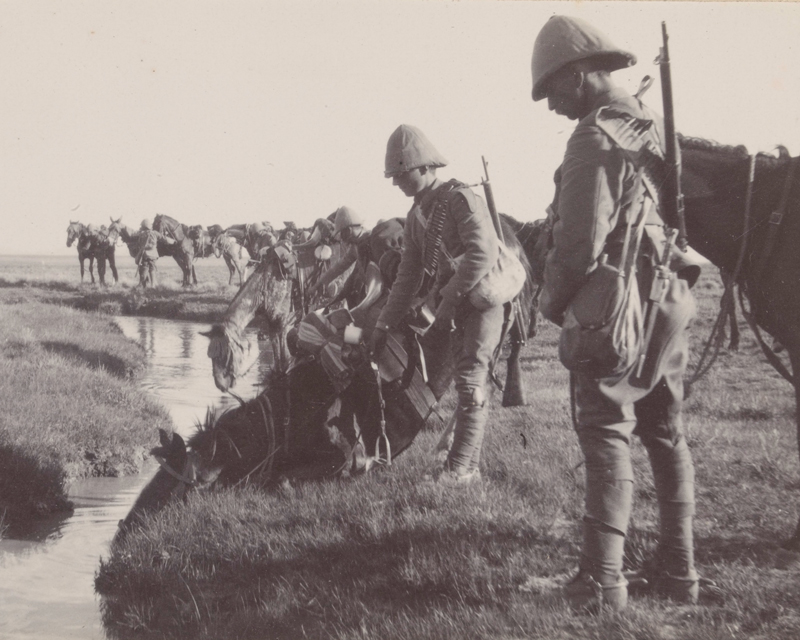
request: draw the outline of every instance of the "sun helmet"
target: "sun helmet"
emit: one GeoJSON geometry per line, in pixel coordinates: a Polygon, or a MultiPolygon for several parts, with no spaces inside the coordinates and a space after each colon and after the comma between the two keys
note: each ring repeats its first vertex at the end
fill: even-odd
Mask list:
{"type": "Polygon", "coordinates": [[[436,149],[421,130],[414,126],[402,124],[393,132],[388,141],[385,162],[385,177],[390,178],[407,171],[420,167],[443,167],[449,163],[436,149]]]}
{"type": "Polygon", "coordinates": [[[150,230],[152,229],[152,222],[150,219],[146,218],[142,220],[141,225],[141,229],[145,229],[150,230]]]}
{"type": "Polygon", "coordinates": [[[358,225],[363,225],[364,221],[360,214],[356,212],[351,208],[346,206],[342,206],[335,212],[334,227],[334,236],[339,235],[345,228],[358,225]]]}
{"type": "Polygon", "coordinates": [[[567,16],[551,16],[537,35],[534,45],[531,65],[533,82],[532,97],[535,102],[546,97],[547,83],[553,74],[568,64],[592,58],[598,59],[598,67],[610,72],[637,64],[635,55],[619,48],[604,34],[583,19],[567,16]]]}
{"type": "Polygon", "coordinates": [[[92,234],[96,232],[96,227],[92,224],[91,223],[87,225],[86,230],[87,233],[92,234]]]}

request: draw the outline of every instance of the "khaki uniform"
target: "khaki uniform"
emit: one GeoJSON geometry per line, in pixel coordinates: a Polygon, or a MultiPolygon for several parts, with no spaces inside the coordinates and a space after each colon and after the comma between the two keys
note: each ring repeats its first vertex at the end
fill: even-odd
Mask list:
{"type": "Polygon", "coordinates": [[[439,199],[446,198],[449,206],[443,229],[440,256],[434,286],[442,303],[454,307],[456,332],[453,340],[456,367],[455,384],[458,395],[454,441],[448,459],[448,467],[466,472],[477,469],[487,418],[486,385],[491,358],[500,338],[503,319],[503,307],[499,306],[483,311],[476,309],[465,296],[498,262],[499,241],[485,203],[463,184],[452,189],[437,179],[432,185],[415,196],[413,206],[406,218],[402,257],[391,292],[378,320],[377,327],[393,328],[402,320],[420,293],[424,272],[423,262],[426,226],[439,199]]]}
{"type": "MultiPolygon", "coordinates": [[[[614,585],[620,580],[624,542],[631,510],[633,476],[629,446],[634,432],[641,437],[651,459],[661,517],[661,533],[656,561],[673,576],[689,575],[694,569],[692,533],[692,517],[694,510],[694,472],[691,456],[682,432],[683,377],[688,359],[687,326],[694,313],[694,302],[687,280],[673,278],[669,284],[669,304],[659,307],[653,339],[647,358],[646,374],[639,380],[632,370],[614,379],[594,379],[584,375],[572,374],[577,408],[576,429],[586,462],[584,537],[581,566],[602,585],[614,585]]],[[[628,117],[657,122],[647,134],[652,142],[663,150],[660,118],[624,91],[617,88],[600,97],[593,112],[579,122],[568,143],[554,205],[556,216],[551,247],[546,262],[541,309],[546,318],[561,325],[569,304],[605,252],[610,264],[618,266],[628,218],[642,212],[641,202],[635,198],[637,165],[658,172],[658,162],[648,166],[646,157],[625,150],[606,131],[615,127],[615,112],[620,123],[628,117]]],[[[642,299],[646,301],[655,272],[654,265],[664,240],[663,224],[654,209],[646,221],[646,237],[637,259],[637,278],[642,299]]],[[[679,278],[696,279],[699,271],[674,264],[679,278]]]]}
{"type": "Polygon", "coordinates": [[[140,285],[146,288],[148,277],[150,282],[151,286],[155,286],[157,273],[156,262],[159,256],[157,248],[159,240],[171,244],[175,242],[167,238],[159,232],[154,230],[143,229],[139,232],[138,243],[137,263],[139,268],[140,285]]]}

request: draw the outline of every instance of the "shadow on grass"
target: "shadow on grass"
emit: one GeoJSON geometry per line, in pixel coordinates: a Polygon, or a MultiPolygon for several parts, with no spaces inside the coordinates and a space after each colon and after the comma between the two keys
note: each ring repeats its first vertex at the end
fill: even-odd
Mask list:
{"type": "Polygon", "coordinates": [[[122,378],[132,377],[135,372],[123,359],[103,351],[89,350],[84,349],[73,343],[45,341],[40,344],[45,351],[84,363],[93,369],[104,369],[113,375],[122,378]]]}
{"type": "MultiPolygon", "coordinates": [[[[72,503],[67,499],[64,488],[64,475],[60,466],[32,450],[27,452],[20,446],[3,443],[0,447],[0,511],[7,514],[8,536],[24,535],[44,517],[57,513],[71,512],[72,503]]],[[[43,526],[50,531],[53,527],[43,526]]]]}
{"type": "Polygon", "coordinates": [[[187,584],[179,567],[163,568],[163,580],[142,582],[136,589],[123,568],[102,563],[95,582],[96,591],[104,596],[103,620],[110,637],[123,638],[143,637],[126,629],[132,610],[144,611],[146,603],[153,607],[143,625],[153,637],[192,638],[205,631],[204,637],[330,638],[330,628],[360,630],[364,611],[426,615],[437,610],[445,610],[454,603],[469,607],[505,610],[527,575],[522,569],[505,567],[500,559],[508,555],[537,553],[544,556],[572,551],[569,544],[560,539],[527,531],[490,530],[479,533],[467,525],[442,531],[428,529],[402,530],[375,540],[357,523],[352,523],[341,542],[322,547],[308,546],[288,559],[270,557],[226,567],[218,565],[206,579],[187,584]],[[258,615],[257,627],[248,629],[251,635],[240,635],[231,625],[244,610],[258,615]],[[464,549],[463,562],[454,564],[440,551],[443,544],[464,549]],[[343,606],[332,609],[323,605],[331,599],[330,586],[335,585],[336,599],[343,606]],[[175,601],[191,592],[196,606],[183,607],[175,601]]]}

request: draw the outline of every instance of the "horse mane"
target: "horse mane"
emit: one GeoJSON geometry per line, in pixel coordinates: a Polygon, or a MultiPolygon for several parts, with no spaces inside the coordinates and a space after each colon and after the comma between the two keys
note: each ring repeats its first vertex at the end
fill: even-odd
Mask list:
{"type": "MultiPolygon", "coordinates": [[[[728,145],[704,138],[686,136],[678,133],[679,145],[683,151],[702,151],[724,156],[732,160],[746,160],[750,155],[745,145],[728,145]]],[[[769,153],[759,151],[756,155],[760,166],[773,167],[782,166],[792,158],[784,145],[777,145],[779,156],[777,157],[769,153]]]]}

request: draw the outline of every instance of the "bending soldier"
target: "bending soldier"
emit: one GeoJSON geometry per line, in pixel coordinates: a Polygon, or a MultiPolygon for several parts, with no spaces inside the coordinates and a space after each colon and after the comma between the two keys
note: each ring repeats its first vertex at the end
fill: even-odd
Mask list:
{"type": "Polygon", "coordinates": [[[157,271],[156,262],[159,256],[157,248],[158,242],[161,241],[167,244],[175,244],[175,240],[167,237],[152,228],[152,221],[148,219],[144,219],[141,224],[138,240],[138,250],[136,258],[141,287],[146,288],[149,282],[151,287],[156,286],[156,279],[157,271]]]}
{"type": "Polygon", "coordinates": [[[403,244],[403,221],[395,218],[379,222],[372,231],[365,228],[362,217],[350,207],[342,206],[336,212],[334,219],[334,237],[339,236],[342,242],[348,246],[347,250],[336,263],[322,275],[311,290],[312,295],[319,292],[354,265],[354,269],[342,288],[328,305],[333,305],[346,298],[351,308],[363,299],[368,266],[371,262],[377,265],[385,252],[393,250],[401,253],[403,244]]]}
{"type": "Polygon", "coordinates": [[[401,124],[388,140],[384,174],[407,196],[414,200],[406,219],[402,257],[391,292],[370,338],[370,347],[375,354],[385,346],[388,330],[395,327],[410,309],[415,297],[427,295],[437,303],[433,330],[448,332],[455,328],[452,338],[456,367],[455,384],[458,395],[454,441],[443,467],[434,473],[436,481],[467,483],[480,479],[479,461],[488,413],[486,386],[490,362],[501,335],[504,312],[502,305],[479,311],[466,296],[497,262],[499,254],[499,240],[485,203],[464,184],[454,180],[444,183],[436,177],[436,169],[448,163],[418,128],[401,124]]]}
{"type": "Polygon", "coordinates": [[[590,24],[572,17],[553,16],[536,37],[532,59],[533,101],[547,98],[549,109],[579,123],[570,138],[557,179],[552,245],[547,256],[541,310],[545,317],[561,326],[576,294],[596,281],[588,277],[599,265],[607,263],[623,270],[631,263],[622,256],[625,239],[631,222],[644,222],[640,250],[633,258],[639,290],[646,296],[657,273],[667,279],[667,303],[656,307],[655,331],[646,354],[644,374],[640,377],[636,365],[613,377],[599,377],[583,371],[571,371],[576,403],[576,430],[586,463],[585,513],[582,552],[578,576],[565,588],[565,596],[575,604],[603,604],[617,611],[627,606],[628,582],[623,572],[623,549],[631,510],[633,477],[629,446],[632,433],[640,437],[650,456],[660,513],[660,538],[655,560],[636,576],[636,584],[687,602],[696,602],[699,584],[693,557],[694,468],[682,428],[683,377],[688,357],[687,326],[696,308],[689,288],[700,274],[697,265],[674,264],[677,276],[659,265],[659,255],[665,246],[664,225],[656,207],[658,196],[642,177],[663,172],[663,121],[639,100],[615,85],[609,73],[636,63],[635,55],[619,49],[590,24]]]}

